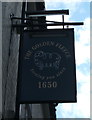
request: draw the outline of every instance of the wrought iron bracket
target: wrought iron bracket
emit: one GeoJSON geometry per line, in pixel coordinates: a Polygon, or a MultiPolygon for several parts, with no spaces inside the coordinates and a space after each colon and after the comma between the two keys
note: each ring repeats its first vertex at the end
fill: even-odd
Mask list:
{"type": "MultiPolygon", "coordinates": [[[[26,16],[25,18],[13,16],[15,15],[12,13],[10,14],[10,18],[12,22],[12,26],[14,30],[15,27],[18,33],[20,33],[21,29],[22,29],[26,30],[25,29],[28,31],[30,31],[34,30],[35,27],[39,27],[38,28],[46,26],[46,27],[49,26],[63,26],[62,29],[66,29],[65,28],[66,25],[68,29],[70,27],[68,26],[73,26],[84,25],[84,23],[82,22],[65,22],[64,19],[64,15],[69,15],[69,10],[56,10],[52,11],[44,11],[30,12],[25,12],[25,16],[26,16]],[[54,21],[46,21],[43,23],[39,23],[39,19],[38,18],[43,16],[50,15],[57,15],[60,14],[62,15],[62,22],[54,21]],[[23,25],[21,21],[25,21],[23,23],[23,25]],[[30,29],[27,29],[28,28],[30,29]]],[[[40,30],[39,28],[38,30],[40,30]]]]}
{"type": "Polygon", "coordinates": [[[16,29],[17,34],[21,34],[20,33],[21,28],[19,27],[14,27],[14,25],[18,25],[21,24],[21,18],[20,20],[16,18],[18,17],[15,17],[13,13],[10,14],[11,24],[12,30],[16,29]],[[15,18],[17,19],[14,19],[15,18]]]}

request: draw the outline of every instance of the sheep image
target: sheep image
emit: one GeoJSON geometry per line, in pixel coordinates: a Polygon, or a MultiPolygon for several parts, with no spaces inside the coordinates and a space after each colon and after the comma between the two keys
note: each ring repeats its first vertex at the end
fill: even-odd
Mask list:
{"type": "Polygon", "coordinates": [[[51,68],[57,70],[58,70],[60,65],[61,57],[58,53],[54,52],[50,53],[51,52],[46,52],[46,53],[42,51],[37,51],[34,55],[34,62],[36,66],[36,68],[37,66],[39,70],[43,70],[47,68],[51,68]]]}

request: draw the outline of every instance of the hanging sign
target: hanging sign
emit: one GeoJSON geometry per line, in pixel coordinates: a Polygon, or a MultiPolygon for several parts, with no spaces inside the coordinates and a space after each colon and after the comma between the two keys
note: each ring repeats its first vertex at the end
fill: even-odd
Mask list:
{"type": "Polygon", "coordinates": [[[52,102],[76,102],[76,75],[74,46],[74,29],[49,29],[47,30],[33,33],[25,32],[24,31],[24,36],[22,41],[23,45],[21,49],[21,50],[20,66],[21,68],[19,72],[20,79],[19,80],[19,102],[22,103],[33,103],[52,102]]]}

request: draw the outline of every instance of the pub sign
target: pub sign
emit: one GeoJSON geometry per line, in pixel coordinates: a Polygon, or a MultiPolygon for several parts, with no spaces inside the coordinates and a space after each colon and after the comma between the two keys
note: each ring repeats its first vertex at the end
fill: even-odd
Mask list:
{"type": "Polygon", "coordinates": [[[76,102],[76,70],[75,61],[74,42],[74,29],[47,29],[47,30],[35,32],[24,32],[22,43],[23,44],[21,48],[20,67],[21,68],[19,72],[19,87],[18,92],[19,102],[22,103],[29,103],[56,102],[63,102],[61,103],[68,102],[76,102]]]}

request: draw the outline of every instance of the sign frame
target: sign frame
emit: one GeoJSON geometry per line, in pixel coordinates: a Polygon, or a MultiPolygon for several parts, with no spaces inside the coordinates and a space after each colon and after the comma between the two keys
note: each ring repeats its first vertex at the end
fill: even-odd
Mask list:
{"type": "MultiPolygon", "coordinates": [[[[22,62],[24,55],[23,51],[24,47],[25,42],[24,44],[23,40],[21,40],[22,42],[22,47],[20,49],[20,55],[21,53],[20,58],[20,62],[19,66],[20,66],[18,78],[18,92],[17,90],[18,94],[18,101],[21,105],[22,104],[28,103],[26,104],[35,103],[53,103],[51,102],[55,103],[53,102],[58,103],[70,103],[77,102],[77,92],[76,87],[77,89],[76,84],[76,65],[72,66],[75,68],[73,68],[74,70],[75,78],[74,83],[75,81],[74,86],[75,90],[74,88],[75,91],[74,92],[75,95],[73,96],[75,97],[74,100],[57,100],[59,99],[55,100],[51,99],[53,100],[39,100],[35,101],[33,100],[29,101],[23,100],[24,101],[20,100],[21,91],[21,87],[20,89],[22,82],[21,81],[23,77],[21,74],[23,67],[22,69],[23,65],[22,67],[23,63],[23,60],[22,62]]],[[[49,37],[53,35],[54,37],[58,36],[64,36],[65,31],[72,31],[73,33],[72,35],[74,34],[74,30],[73,28],[69,29],[49,29],[40,31],[30,32],[24,32],[23,37],[24,39],[24,34],[27,34],[31,37],[29,38],[34,37],[39,37],[39,39],[42,35],[43,37],[46,36],[46,34],[48,34],[47,37],[49,36],[49,37]],[[54,32],[56,34],[50,34],[54,32]],[[60,33],[64,33],[62,34],[60,35],[60,33]]],[[[73,38],[73,56],[74,54],[73,59],[75,60],[75,56],[74,43],[74,36],[71,37],[73,38]]],[[[69,55],[67,52],[66,56],[69,57],[69,55]]],[[[29,55],[27,54],[26,53],[25,58],[28,59],[26,55],[29,55]]],[[[74,62],[75,65],[75,61],[74,62]]],[[[30,53],[29,54],[30,56],[30,53]]]]}

